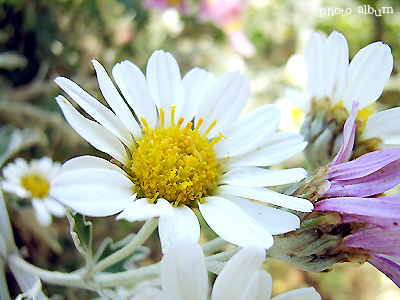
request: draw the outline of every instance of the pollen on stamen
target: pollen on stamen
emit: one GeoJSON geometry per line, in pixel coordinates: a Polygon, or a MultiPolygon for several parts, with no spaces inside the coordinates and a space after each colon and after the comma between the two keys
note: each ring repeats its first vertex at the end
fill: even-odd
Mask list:
{"type": "Polygon", "coordinates": [[[143,137],[137,140],[137,146],[132,152],[132,159],[131,174],[137,189],[138,197],[144,197],[150,199],[154,204],[159,197],[165,199],[173,205],[196,205],[197,201],[202,202],[204,197],[210,194],[213,188],[217,186],[217,180],[221,173],[220,163],[216,159],[216,155],[212,147],[222,138],[222,134],[211,141],[205,136],[215,125],[216,121],[211,124],[204,135],[198,131],[204,119],[199,119],[196,127],[192,129],[193,123],[188,121],[185,127],[181,127],[184,122],[184,118],[180,118],[175,126],[174,123],[175,108],[171,106],[171,126],[165,128],[164,109],[159,110],[161,122],[160,127],[155,129],[149,127],[146,121],[142,120],[145,127],[143,137]]]}

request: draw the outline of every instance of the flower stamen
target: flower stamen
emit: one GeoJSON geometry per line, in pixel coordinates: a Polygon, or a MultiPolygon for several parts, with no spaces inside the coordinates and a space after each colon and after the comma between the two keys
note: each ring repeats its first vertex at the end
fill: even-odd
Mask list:
{"type": "Polygon", "coordinates": [[[220,164],[212,147],[222,138],[222,134],[211,141],[205,136],[217,122],[215,120],[203,135],[198,131],[204,119],[199,119],[196,128],[192,129],[193,123],[188,121],[185,127],[181,127],[185,119],[181,117],[174,126],[175,107],[171,107],[171,126],[164,128],[164,110],[160,108],[161,127],[154,129],[149,127],[146,122],[142,119],[144,126],[142,138],[137,140],[137,147],[132,150],[132,159],[131,174],[139,197],[144,197],[155,203],[160,198],[166,199],[173,205],[196,205],[197,201],[202,202],[204,197],[210,194],[211,190],[217,185],[217,180],[221,172],[220,164]]]}
{"type": "Polygon", "coordinates": [[[212,123],[205,132],[204,135],[207,135],[215,125],[217,121],[218,120],[214,120],[212,123]]]}

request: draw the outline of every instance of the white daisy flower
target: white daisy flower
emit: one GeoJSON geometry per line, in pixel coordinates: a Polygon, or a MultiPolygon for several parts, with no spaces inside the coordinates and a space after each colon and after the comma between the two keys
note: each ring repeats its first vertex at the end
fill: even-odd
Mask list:
{"type": "Polygon", "coordinates": [[[322,35],[316,32],[312,34],[307,44],[305,53],[308,77],[308,82],[307,89],[310,99],[315,98],[316,101],[322,100],[324,97],[328,97],[332,108],[341,101],[349,114],[354,101],[359,102],[359,109],[363,109],[373,103],[380,97],[393,69],[393,57],[391,49],[388,45],[381,42],[375,42],[368,45],[360,50],[349,64],[349,51],[347,41],[343,34],[333,31],[324,42],[322,35]]]}
{"type": "MultiPolygon", "coordinates": [[[[374,112],[370,107],[381,95],[393,69],[393,55],[389,46],[381,42],[374,42],[361,49],[349,63],[349,50],[346,38],[340,32],[334,31],[325,39],[317,32],[312,34],[306,46],[305,52],[308,80],[306,97],[298,90],[291,88],[286,89],[286,95],[307,114],[305,121],[302,127],[301,132],[310,143],[306,151],[306,155],[311,163],[316,167],[330,162],[339,150],[341,142],[341,134],[344,123],[351,111],[354,102],[359,102],[359,111],[357,117],[357,137],[353,155],[358,158],[367,149],[373,151],[376,144],[375,140],[364,143],[364,140],[390,135],[386,125],[381,122],[377,127],[377,122],[385,116],[371,116],[374,112]],[[371,124],[363,128],[367,121],[371,124]]],[[[397,113],[395,117],[400,117],[397,113]]]]}
{"type": "Polygon", "coordinates": [[[53,162],[51,158],[47,157],[44,157],[38,160],[34,159],[28,163],[28,162],[21,158],[17,158],[14,163],[10,163],[3,168],[3,175],[4,179],[1,184],[4,191],[14,193],[21,198],[32,199],[32,205],[35,210],[36,217],[40,224],[47,227],[51,222],[53,215],[60,217],[65,216],[65,210],[64,206],[57,202],[50,194],[50,181],[60,172],[61,164],[57,162],[53,162]]]}
{"type": "Polygon", "coordinates": [[[56,98],[67,120],[78,133],[96,148],[112,156],[116,164],[94,156],[85,156],[72,159],[65,163],[52,185],[52,195],[67,206],[84,215],[101,217],[120,213],[117,217],[131,222],[159,217],[159,235],[164,248],[175,238],[189,237],[197,242],[200,235],[199,223],[193,209],[198,209],[210,227],[226,241],[242,246],[256,243],[266,248],[272,247],[273,241],[272,235],[291,231],[299,226],[299,218],[294,214],[274,207],[278,206],[309,213],[313,207],[309,201],[281,194],[264,187],[297,181],[305,177],[306,171],[301,168],[282,170],[271,170],[263,168],[283,161],[302,151],[307,146],[300,134],[288,132],[275,132],[280,118],[278,109],[271,105],[264,105],[237,121],[249,94],[249,83],[247,77],[237,72],[226,73],[217,78],[202,69],[194,68],[181,79],[179,67],[171,54],[158,50],[148,60],[146,78],[136,65],[126,60],[114,66],[113,77],[122,94],[123,98],[103,68],[97,61],[93,61],[101,91],[111,110],[107,108],[69,79],[60,77],[54,80],[71,98],[96,121],[85,118],[62,95],[56,98]]]}
{"type": "MultiPolygon", "coordinates": [[[[152,288],[147,288],[141,291],[130,300],[182,300],[186,299],[201,300],[206,300],[209,293],[208,279],[206,265],[206,260],[200,246],[196,243],[190,240],[178,240],[172,244],[165,253],[161,261],[160,271],[161,285],[162,289],[152,288]]],[[[271,298],[272,284],[272,279],[270,274],[265,271],[260,269],[265,259],[265,250],[256,246],[250,246],[241,250],[228,261],[216,279],[211,292],[211,300],[222,300],[226,299],[235,300],[245,299],[250,300],[261,299],[266,300],[271,298]]],[[[301,300],[320,300],[321,298],[314,288],[302,288],[278,295],[272,300],[288,300],[292,299],[301,300]]]]}

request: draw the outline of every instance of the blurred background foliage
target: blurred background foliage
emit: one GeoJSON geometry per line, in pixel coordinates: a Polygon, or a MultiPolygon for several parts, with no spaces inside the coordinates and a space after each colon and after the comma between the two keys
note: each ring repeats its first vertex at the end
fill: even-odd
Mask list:
{"type": "MultiPolygon", "coordinates": [[[[300,64],[286,65],[293,54],[303,54],[305,45],[311,33],[318,30],[328,35],[334,30],[342,32],[348,40],[351,58],[360,49],[369,43],[380,40],[390,45],[395,59],[394,69],[378,107],[398,107],[400,87],[399,69],[400,45],[400,2],[396,0],[331,0],[246,0],[238,22],[256,51],[250,55],[244,55],[229,42],[226,29],[217,22],[207,22],[199,16],[199,1],[192,1],[184,15],[179,8],[148,8],[142,0],[0,0],[0,102],[1,148],[5,145],[15,131],[19,129],[30,142],[14,155],[28,159],[49,156],[61,162],[78,155],[91,154],[108,157],[97,152],[73,131],[65,121],[53,98],[62,91],[52,82],[56,76],[69,77],[97,98],[102,100],[91,63],[91,58],[100,61],[110,73],[112,66],[122,60],[131,60],[143,70],[151,53],[160,48],[172,53],[181,67],[182,75],[195,66],[201,67],[217,74],[238,69],[250,76],[251,98],[247,109],[266,103],[277,103],[282,110],[282,128],[298,129],[301,116],[284,98],[284,89],[289,86],[304,87],[305,76],[300,64]],[[342,9],[352,14],[322,15],[323,9],[342,9]],[[375,8],[376,14],[360,13],[360,8],[375,8]],[[382,13],[382,7],[391,7],[394,13],[382,13]]],[[[269,261],[266,267],[274,277],[274,294],[304,286],[314,286],[325,300],[368,299],[400,299],[400,294],[394,284],[369,265],[357,268],[340,267],[329,274],[307,274],[281,262],[269,261]]],[[[40,267],[67,272],[82,267],[83,261],[72,248],[67,219],[56,219],[51,228],[40,228],[27,204],[23,206],[9,194],[10,214],[19,246],[25,246],[29,254],[28,260],[40,267]]],[[[137,229],[138,225],[116,221],[111,217],[94,220],[95,249],[107,235],[118,241],[137,229]]],[[[92,297],[88,294],[45,285],[46,294],[60,293],[67,299],[84,299],[92,297]]],[[[154,250],[150,260],[155,261],[160,259],[156,237],[148,246],[154,250]]],[[[11,288],[14,297],[19,290],[11,288]]],[[[10,275],[10,287],[14,284],[10,275]]],[[[168,1],[175,4],[181,1],[168,1]]]]}

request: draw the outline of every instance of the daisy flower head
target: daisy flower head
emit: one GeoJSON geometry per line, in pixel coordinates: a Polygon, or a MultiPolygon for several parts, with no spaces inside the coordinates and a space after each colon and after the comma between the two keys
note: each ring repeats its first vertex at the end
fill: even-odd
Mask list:
{"type": "Polygon", "coordinates": [[[34,159],[29,162],[21,158],[17,158],[13,163],[10,163],[3,168],[3,176],[2,187],[4,191],[16,194],[19,198],[32,199],[32,203],[37,219],[42,226],[47,226],[51,223],[52,215],[59,217],[65,216],[65,207],[56,201],[50,194],[50,188],[51,182],[59,172],[62,164],[52,161],[50,157],[45,157],[38,159],[34,159]]]}
{"type": "MultiPolygon", "coordinates": [[[[181,300],[185,299],[202,300],[208,299],[215,300],[229,299],[233,300],[246,299],[250,300],[257,299],[271,299],[272,283],[271,275],[265,271],[260,269],[265,259],[265,250],[256,246],[250,246],[242,249],[237,253],[227,262],[215,281],[213,285],[210,298],[206,297],[209,295],[209,288],[205,256],[200,246],[191,240],[185,239],[175,241],[165,253],[161,261],[160,268],[161,285],[162,289],[152,288],[148,288],[144,289],[135,295],[131,300],[147,299],[150,300],[181,300]]],[[[294,299],[301,300],[320,300],[321,298],[314,288],[302,288],[296,290],[290,291],[272,298],[276,300],[294,299]]]]}
{"type": "Polygon", "coordinates": [[[355,262],[361,264],[369,262],[394,281],[396,285],[400,286],[400,252],[398,246],[400,242],[400,229],[399,225],[400,213],[400,195],[384,195],[387,191],[400,183],[400,148],[379,150],[365,154],[356,159],[349,161],[354,143],[358,102],[355,102],[349,117],[345,123],[341,147],[338,153],[331,163],[318,169],[295,194],[312,200],[315,205],[314,211],[303,218],[300,229],[282,236],[278,236],[278,240],[269,251],[269,255],[286,261],[308,271],[320,271],[327,268],[336,263],[349,262],[355,262]],[[277,250],[286,249],[286,255],[274,249],[277,245],[281,245],[277,250]]]}
{"type": "Polygon", "coordinates": [[[300,134],[288,132],[275,132],[279,122],[279,111],[272,105],[263,105],[237,121],[249,95],[249,83],[247,77],[237,72],[229,72],[217,77],[199,68],[192,69],[182,79],[178,65],[171,54],[158,49],[148,60],[146,77],[136,65],[126,60],[115,65],[112,72],[117,88],[112,82],[105,70],[97,61],[93,61],[101,91],[111,109],[106,107],[69,79],[60,77],[54,80],[72,99],[95,120],[89,119],[80,114],[67,99],[60,95],[56,99],[70,125],[84,138],[96,148],[112,156],[112,162],[93,156],[85,156],[74,158],[66,162],[52,185],[52,195],[68,207],[84,215],[101,217],[120,213],[117,217],[131,222],[159,217],[159,236],[164,249],[175,238],[188,237],[197,242],[200,235],[199,223],[193,209],[198,209],[210,227],[226,241],[243,246],[256,243],[268,249],[273,243],[272,235],[292,230],[299,225],[299,218],[292,213],[276,208],[278,206],[301,211],[311,211],[313,206],[309,201],[280,194],[264,187],[283,184],[303,179],[307,172],[303,169],[271,170],[263,168],[283,161],[303,150],[306,144],[300,134]]]}
{"type": "Polygon", "coordinates": [[[345,121],[351,112],[352,106],[356,100],[359,104],[359,111],[357,117],[358,129],[360,135],[368,119],[374,112],[370,106],[380,97],[393,69],[393,55],[389,46],[381,42],[374,42],[361,49],[349,63],[349,49],[347,41],[343,34],[333,31],[325,40],[320,33],[313,33],[306,46],[305,55],[308,79],[307,88],[307,96],[305,97],[291,89],[287,90],[287,95],[304,110],[307,116],[302,128],[302,133],[310,143],[306,150],[306,154],[310,159],[314,158],[316,167],[330,163],[340,147],[342,130],[345,121]]]}

